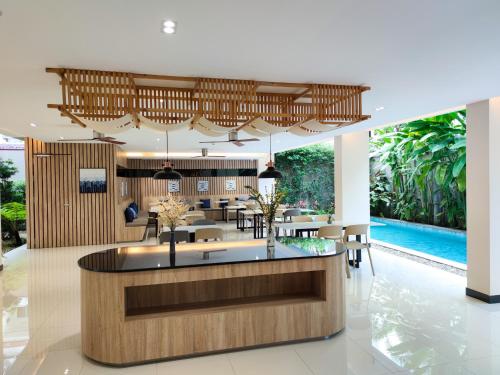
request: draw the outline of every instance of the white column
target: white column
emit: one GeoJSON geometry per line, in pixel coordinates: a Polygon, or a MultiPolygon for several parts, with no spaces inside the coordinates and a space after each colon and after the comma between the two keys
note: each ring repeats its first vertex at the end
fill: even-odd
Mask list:
{"type": "MultiPolygon", "coordinates": [[[[258,179],[258,188],[259,192],[263,195],[271,193],[273,188],[274,179],[258,179]]],[[[269,156],[265,156],[267,157],[259,158],[258,161],[258,168],[257,173],[259,174],[263,171],[267,169],[267,164],[269,161],[269,156]]]]}
{"type": "Polygon", "coordinates": [[[467,162],[466,166],[467,178],[467,268],[467,285],[466,294],[491,303],[500,303],[500,145],[500,97],[490,99],[467,105],[467,127],[466,131],[467,143],[467,162]]]}
{"type": "Polygon", "coordinates": [[[336,136],[334,140],[335,162],[335,219],[340,220],[347,224],[368,224],[370,220],[369,187],[369,135],[368,131],[358,132],[336,136]]]}

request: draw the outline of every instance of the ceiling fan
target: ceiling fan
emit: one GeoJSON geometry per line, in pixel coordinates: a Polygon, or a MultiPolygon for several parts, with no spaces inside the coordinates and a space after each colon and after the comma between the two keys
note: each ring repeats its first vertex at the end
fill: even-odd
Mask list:
{"type": "Polygon", "coordinates": [[[224,158],[227,156],[221,155],[208,155],[208,149],[206,148],[202,148],[201,151],[201,155],[193,157],[192,157],[193,159],[198,158],[224,158]]]}
{"type": "Polygon", "coordinates": [[[208,143],[212,144],[219,143],[232,143],[237,146],[242,147],[240,146],[244,146],[244,142],[260,141],[259,140],[258,138],[254,138],[240,139],[238,137],[238,132],[236,131],[232,131],[228,133],[228,140],[226,141],[203,141],[198,143],[208,143]]]}
{"type": "Polygon", "coordinates": [[[61,139],[57,141],[62,142],[75,142],[94,141],[98,141],[106,143],[116,144],[121,145],[126,144],[126,142],[118,141],[113,137],[106,136],[102,133],[97,132],[93,130],[93,138],[81,139],[61,139]]]}

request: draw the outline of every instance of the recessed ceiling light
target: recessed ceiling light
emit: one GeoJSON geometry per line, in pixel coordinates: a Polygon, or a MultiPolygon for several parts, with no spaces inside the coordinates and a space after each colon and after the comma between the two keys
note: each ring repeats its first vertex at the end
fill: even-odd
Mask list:
{"type": "Polygon", "coordinates": [[[176,22],[172,20],[165,20],[163,23],[163,32],[167,34],[171,34],[175,33],[176,26],[176,22]]]}
{"type": "Polygon", "coordinates": [[[378,111],[384,110],[384,107],[382,106],[378,106],[380,107],[376,107],[375,110],[378,111]]]}
{"type": "Polygon", "coordinates": [[[37,124],[33,123],[30,123],[30,126],[33,127],[37,127],[37,124]]]}
{"type": "Polygon", "coordinates": [[[160,140],[160,138],[157,138],[156,141],[159,142],[160,140]]]}
{"type": "Polygon", "coordinates": [[[176,24],[174,21],[170,20],[166,20],[163,22],[163,26],[166,28],[175,28],[176,24]]]}

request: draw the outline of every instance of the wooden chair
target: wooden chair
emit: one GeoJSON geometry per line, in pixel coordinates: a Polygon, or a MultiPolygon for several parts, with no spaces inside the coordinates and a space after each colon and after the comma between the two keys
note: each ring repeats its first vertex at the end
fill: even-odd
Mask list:
{"type": "Polygon", "coordinates": [[[220,228],[200,228],[195,231],[195,242],[202,240],[206,241],[211,240],[217,241],[218,240],[223,240],[223,230],[220,228]]]}
{"type": "Polygon", "coordinates": [[[358,250],[367,249],[368,254],[371,268],[373,277],[375,276],[373,263],[370,250],[370,246],[367,235],[368,231],[368,224],[360,224],[356,225],[351,225],[346,227],[345,230],[343,240],[346,251],[353,250],[353,260],[355,255],[355,251],[358,250]],[[348,240],[350,236],[361,236],[361,241],[356,240],[352,241],[348,240]],[[365,242],[362,242],[363,235],[365,238],[365,242]]]}
{"type": "MultiPolygon", "coordinates": [[[[183,242],[189,242],[189,232],[187,231],[175,231],[175,241],[176,243],[183,242]]],[[[169,243],[170,241],[171,231],[166,231],[168,232],[161,232],[158,238],[158,241],[160,245],[164,243],[169,243]]]]}
{"type": "Polygon", "coordinates": [[[303,215],[304,216],[292,216],[292,222],[311,222],[313,221],[311,217],[303,215]]]}
{"type": "Polygon", "coordinates": [[[315,222],[328,222],[329,218],[329,215],[327,214],[324,214],[320,215],[314,215],[313,218],[315,222]]]}
{"type": "MultiPolygon", "coordinates": [[[[330,225],[324,226],[319,228],[317,237],[322,238],[342,241],[343,237],[343,230],[342,226],[338,225],[330,225]]],[[[348,278],[351,277],[350,273],[348,256],[347,249],[344,257],[346,265],[346,273],[348,278]]]]}
{"type": "Polygon", "coordinates": [[[205,219],[205,215],[195,215],[189,214],[188,216],[187,214],[184,220],[186,221],[187,225],[192,225],[194,221],[201,220],[205,219]]]}
{"type": "Polygon", "coordinates": [[[209,219],[198,219],[200,220],[195,220],[192,224],[193,226],[208,225],[216,225],[216,221],[209,219]]]}

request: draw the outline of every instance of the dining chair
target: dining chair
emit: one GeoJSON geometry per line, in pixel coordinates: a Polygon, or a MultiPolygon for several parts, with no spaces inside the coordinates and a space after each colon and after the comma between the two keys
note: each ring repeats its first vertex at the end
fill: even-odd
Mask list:
{"type": "Polygon", "coordinates": [[[195,242],[202,240],[206,241],[211,240],[217,241],[218,240],[223,240],[223,230],[220,228],[200,228],[195,231],[195,242]]]}
{"type": "Polygon", "coordinates": [[[216,225],[216,221],[209,219],[200,219],[193,221],[192,225],[194,226],[207,225],[216,225]]]}
{"type": "MultiPolygon", "coordinates": [[[[343,237],[343,230],[342,226],[338,225],[326,225],[328,226],[323,226],[319,228],[317,236],[318,238],[322,238],[342,241],[343,237]]],[[[351,278],[350,272],[348,256],[347,249],[344,257],[346,265],[346,273],[348,278],[351,278]]]]}
{"type": "Polygon", "coordinates": [[[326,214],[322,214],[320,215],[314,215],[313,218],[315,222],[328,222],[330,215],[326,214]]]}
{"type": "Polygon", "coordinates": [[[373,277],[375,275],[374,268],[370,250],[370,244],[368,241],[368,224],[360,224],[356,225],[350,225],[345,228],[343,240],[346,251],[352,250],[354,259],[356,250],[367,249],[368,254],[371,268],[373,277]],[[349,238],[351,236],[360,236],[360,241],[356,240],[351,241],[349,238]],[[365,242],[362,241],[364,235],[365,242]]]}
{"type": "Polygon", "coordinates": [[[303,215],[301,216],[292,216],[292,222],[311,222],[313,221],[311,217],[309,216],[303,215]]]}
{"type": "MultiPolygon", "coordinates": [[[[176,243],[183,242],[189,242],[189,232],[187,231],[175,231],[175,241],[176,243]]],[[[164,243],[169,243],[170,241],[171,231],[161,232],[158,238],[158,241],[160,245],[164,243]]]]}
{"type": "Polygon", "coordinates": [[[195,215],[189,214],[188,216],[187,214],[184,220],[186,221],[187,225],[192,225],[194,221],[205,219],[205,215],[195,215]]]}
{"type": "Polygon", "coordinates": [[[285,222],[289,221],[290,222],[291,222],[293,217],[297,216],[301,216],[301,214],[302,214],[300,209],[288,209],[283,212],[283,217],[285,222]]]}

